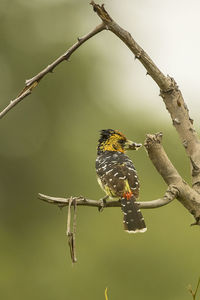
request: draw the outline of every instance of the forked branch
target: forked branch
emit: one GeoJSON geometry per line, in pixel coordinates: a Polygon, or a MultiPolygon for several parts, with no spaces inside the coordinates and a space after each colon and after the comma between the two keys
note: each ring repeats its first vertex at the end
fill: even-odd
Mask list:
{"type": "Polygon", "coordinates": [[[147,72],[153,79],[156,82],[160,89],[160,94],[162,97],[168,111],[169,111],[173,124],[177,131],[187,154],[190,160],[191,168],[191,173],[193,188],[200,194],[200,141],[198,136],[193,126],[193,120],[190,118],[188,109],[185,103],[181,93],[174,79],[164,75],[155,64],[152,60],[147,54],[136,42],[132,37],[131,34],[119,26],[112,18],[105,9],[103,5],[101,6],[92,1],[91,4],[94,10],[105,24],[107,29],[111,31],[123,41],[133,53],[137,59],[141,62],[147,71],[147,72]]]}
{"type": "MultiPolygon", "coordinates": [[[[167,109],[171,115],[172,121],[182,141],[184,147],[190,159],[191,165],[191,172],[193,187],[192,189],[182,178],[169,159],[161,144],[162,134],[147,135],[145,146],[149,156],[157,170],[163,178],[169,188],[168,192],[165,194],[164,198],[148,202],[138,202],[139,208],[155,208],[169,203],[172,199],[177,198],[188,210],[195,218],[195,224],[200,224],[200,142],[196,132],[193,126],[193,122],[189,116],[188,109],[178,88],[174,80],[168,76],[165,76],[158,68],[147,54],[136,42],[132,37],[131,34],[119,26],[111,17],[105,9],[103,5],[101,6],[92,1],[91,4],[94,10],[102,20],[105,28],[111,31],[123,41],[134,54],[137,59],[141,62],[146,69],[148,73],[158,85],[161,91],[160,94],[162,97],[167,109]]],[[[116,201],[105,202],[87,199],[83,197],[73,197],[77,200],[77,205],[81,205],[94,206],[100,208],[102,207],[102,202],[104,207],[113,207],[120,206],[120,203],[116,201]]],[[[68,205],[69,199],[64,198],[60,199],[39,194],[41,199],[61,206],[68,205]]]]}
{"type": "Polygon", "coordinates": [[[195,290],[193,290],[191,285],[188,286],[188,289],[192,296],[193,300],[196,300],[197,293],[200,285],[200,279],[199,277],[197,284],[197,285],[195,290]]]}
{"type": "MultiPolygon", "coordinates": [[[[147,135],[145,146],[149,156],[157,170],[163,178],[168,186],[168,190],[163,198],[147,202],[138,202],[139,208],[154,208],[162,206],[177,198],[189,211],[195,218],[196,224],[200,225],[200,140],[193,126],[193,120],[190,118],[188,110],[181,93],[174,79],[164,75],[155,64],[145,51],[138,45],[129,32],[120,27],[112,18],[105,9],[103,5],[101,6],[92,1],[91,4],[94,10],[102,20],[102,23],[89,33],[77,41],[71,48],[31,79],[26,80],[25,86],[18,96],[18,97],[11,101],[9,105],[0,113],[0,119],[18,103],[28,96],[41,80],[45,76],[54,70],[57,65],[66,60],[85,42],[92,37],[103,30],[108,29],[121,39],[125,43],[135,56],[143,65],[149,74],[160,88],[160,94],[171,116],[172,122],[178,133],[190,161],[191,168],[192,188],[183,180],[167,156],[161,144],[162,134],[147,135]]],[[[100,208],[105,207],[113,207],[120,206],[120,202],[114,201],[106,202],[87,199],[83,197],[72,197],[73,201],[76,201],[77,205],[83,205],[92,206],[100,208]]],[[[69,198],[57,198],[39,194],[39,197],[43,200],[61,206],[69,205],[69,198]]]]}

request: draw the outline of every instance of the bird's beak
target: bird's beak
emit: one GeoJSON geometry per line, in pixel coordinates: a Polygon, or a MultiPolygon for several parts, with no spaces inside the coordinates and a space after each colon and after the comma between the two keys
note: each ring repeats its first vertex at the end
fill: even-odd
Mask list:
{"type": "Polygon", "coordinates": [[[128,139],[125,143],[124,149],[127,150],[138,150],[142,145],[143,144],[138,144],[129,140],[128,139]]]}

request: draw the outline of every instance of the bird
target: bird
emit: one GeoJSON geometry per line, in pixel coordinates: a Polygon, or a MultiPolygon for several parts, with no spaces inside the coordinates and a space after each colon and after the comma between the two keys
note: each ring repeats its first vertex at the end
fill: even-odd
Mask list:
{"type": "Polygon", "coordinates": [[[121,205],[121,209],[124,215],[124,219],[123,222],[125,231],[129,233],[145,232],[147,230],[143,216],[136,202],[139,195],[139,181],[137,173],[132,161],[125,153],[126,150],[138,150],[143,144],[138,144],[127,139],[120,131],[111,129],[104,129],[100,131],[100,137],[98,141],[97,151],[96,166],[97,181],[106,194],[105,198],[109,198],[117,200],[120,200],[121,205]]]}

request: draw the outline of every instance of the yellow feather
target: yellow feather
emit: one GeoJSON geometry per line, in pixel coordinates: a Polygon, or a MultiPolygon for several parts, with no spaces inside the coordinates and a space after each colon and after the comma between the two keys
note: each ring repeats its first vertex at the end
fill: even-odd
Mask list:
{"type": "Polygon", "coordinates": [[[124,153],[125,151],[122,147],[122,146],[119,142],[119,136],[118,134],[114,134],[108,138],[106,141],[102,143],[101,147],[103,151],[118,151],[124,153]]]}

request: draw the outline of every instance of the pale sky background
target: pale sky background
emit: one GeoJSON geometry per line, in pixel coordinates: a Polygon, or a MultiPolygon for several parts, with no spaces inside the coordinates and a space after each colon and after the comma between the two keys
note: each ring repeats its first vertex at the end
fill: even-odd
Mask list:
{"type": "MultiPolygon", "coordinates": [[[[182,92],[190,111],[190,115],[195,118],[197,128],[200,117],[200,73],[199,75],[200,63],[199,57],[200,49],[200,1],[194,0],[175,0],[162,1],[156,0],[114,1],[104,0],[106,8],[117,23],[130,32],[133,37],[151,57],[164,74],[168,74],[174,78],[179,86],[182,92]]],[[[148,112],[150,110],[165,119],[169,119],[161,99],[158,95],[159,91],[156,85],[149,76],[145,76],[146,72],[143,67],[138,61],[134,61],[133,57],[129,50],[120,42],[112,40],[115,46],[114,50],[109,45],[109,38],[106,43],[108,48],[106,49],[104,44],[102,48],[103,55],[105,55],[110,62],[109,77],[113,77],[115,82],[116,95],[120,96],[130,109],[141,109],[148,112]]],[[[121,109],[128,109],[121,103],[120,105],[121,109]]]]}
{"type": "MultiPolygon", "coordinates": [[[[156,0],[104,0],[105,6],[108,11],[116,22],[125,29],[129,31],[133,37],[150,56],[164,74],[168,74],[175,79],[181,90],[188,106],[191,117],[195,118],[197,127],[200,116],[200,80],[199,76],[200,62],[199,58],[200,48],[200,1],[196,0],[170,0],[166,1],[156,0]]],[[[113,104],[121,110],[129,110],[142,111],[147,114],[150,112],[163,119],[169,120],[165,108],[159,95],[159,89],[150,77],[145,75],[146,73],[143,67],[133,56],[129,49],[116,37],[111,32],[103,32],[96,37],[85,46],[90,48],[94,47],[94,54],[102,59],[96,64],[97,74],[101,74],[101,79],[104,85],[105,95],[102,92],[102,101],[106,101],[110,90],[114,87],[114,96],[110,97],[113,104]]],[[[45,16],[35,22],[36,29],[38,26],[38,34],[44,36],[44,40],[51,39],[52,44],[60,42],[65,38],[66,45],[66,49],[73,44],[77,36],[83,35],[95,27],[100,21],[96,14],[93,13],[88,0],[83,0],[86,5],[79,10],[77,9],[74,19],[75,24],[80,21],[80,26],[72,26],[71,31],[76,33],[73,40],[67,38],[65,25],[60,26],[59,22],[64,22],[65,18],[56,19],[55,26],[55,31],[58,34],[47,35],[47,22],[45,26],[45,16]]],[[[37,13],[41,6],[49,6],[69,2],[71,6],[77,0],[33,0],[31,1],[21,0],[22,3],[30,7],[37,13]]],[[[50,62],[55,58],[53,54],[50,62]]],[[[64,51],[61,47],[60,54],[64,51]]],[[[6,75],[4,71],[4,79],[6,75]]]]}

